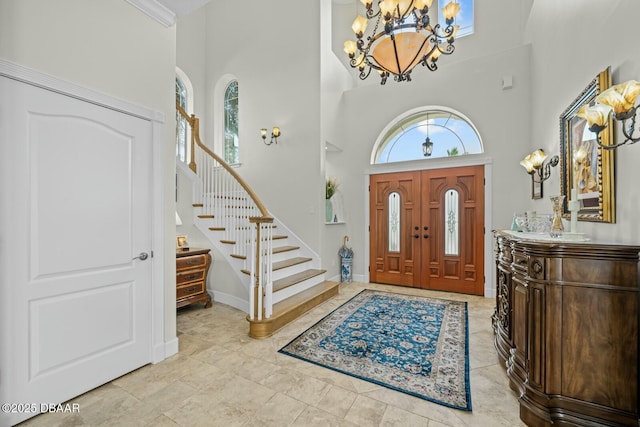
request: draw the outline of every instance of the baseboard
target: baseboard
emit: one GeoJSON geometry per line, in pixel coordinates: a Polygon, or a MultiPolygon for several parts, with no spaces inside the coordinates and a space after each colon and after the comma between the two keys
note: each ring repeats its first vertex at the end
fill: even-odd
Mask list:
{"type": "MultiPolygon", "coordinates": [[[[165,342],[161,349],[157,349],[159,353],[161,350],[163,353],[162,357],[158,359],[159,358],[154,358],[153,363],[158,363],[165,359],[178,353],[179,347],[178,343],[178,339],[179,338],[175,337],[170,340],[165,342]]],[[[158,355],[158,353],[155,354],[158,355]]]]}
{"type": "Polygon", "coordinates": [[[225,293],[218,291],[212,290],[214,291],[208,290],[208,292],[212,295],[213,301],[227,305],[228,305],[241,311],[245,313],[249,313],[249,302],[240,298],[236,296],[225,293]]]}
{"type": "Polygon", "coordinates": [[[496,292],[495,286],[490,285],[492,284],[485,283],[484,293],[484,297],[489,298],[494,298],[496,297],[495,290],[496,292]]]}
{"type": "MultiPolygon", "coordinates": [[[[367,283],[367,282],[364,275],[353,275],[352,277],[352,281],[355,282],[362,282],[367,283]]],[[[341,276],[342,275],[338,274],[328,279],[325,280],[330,281],[341,282],[341,276]]]]}

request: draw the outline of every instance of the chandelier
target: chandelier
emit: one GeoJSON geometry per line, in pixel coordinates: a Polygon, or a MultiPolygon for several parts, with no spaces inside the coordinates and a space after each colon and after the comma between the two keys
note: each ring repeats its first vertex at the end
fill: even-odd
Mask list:
{"type": "Polygon", "coordinates": [[[436,63],[441,54],[452,54],[455,49],[453,45],[459,26],[454,24],[454,20],[460,9],[460,3],[452,1],[441,9],[446,22],[443,30],[440,24],[431,25],[428,13],[433,0],[378,0],[376,11],[373,6],[373,0],[360,0],[366,8],[366,18],[359,15],[352,25],[357,41],[349,40],[344,43],[344,51],[350,56],[350,67],[359,69],[359,78],[363,80],[369,76],[372,69],[377,70],[381,78],[381,84],[384,85],[389,75],[394,75],[394,81],[411,81],[411,71],[420,63],[434,72],[437,68],[436,63]],[[372,34],[363,38],[369,21],[373,22],[372,34]]]}

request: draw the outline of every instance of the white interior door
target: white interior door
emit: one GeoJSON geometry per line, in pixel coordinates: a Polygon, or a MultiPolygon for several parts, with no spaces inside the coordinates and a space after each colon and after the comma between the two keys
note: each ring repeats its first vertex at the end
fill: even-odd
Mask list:
{"type": "MultiPolygon", "coordinates": [[[[0,372],[0,402],[20,404],[60,403],[141,366],[151,361],[151,202],[152,126],[149,121],[44,89],[0,76],[0,203],[0,276],[2,280],[0,372]],[[142,251],[150,255],[146,260],[135,259],[142,251]]],[[[34,414],[23,411],[0,412],[0,425],[14,424],[34,414]]]]}

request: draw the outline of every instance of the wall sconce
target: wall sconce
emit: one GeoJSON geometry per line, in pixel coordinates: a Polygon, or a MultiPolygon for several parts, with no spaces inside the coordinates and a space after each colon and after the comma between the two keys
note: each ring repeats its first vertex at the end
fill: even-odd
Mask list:
{"type": "Polygon", "coordinates": [[[262,128],[260,132],[261,132],[261,136],[265,145],[269,146],[275,142],[277,145],[277,139],[281,134],[279,127],[275,126],[274,125],[271,135],[271,139],[269,143],[266,142],[267,134],[267,130],[266,128],[262,128]]]}
{"type": "Polygon", "coordinates": [[[519,163],[521,164],[531,176],[533,189],[535,183],[540,185],[540,196],[542,196],[542,183],[550,177],[551,171],[551,167],[557,166],[559,162],[559,157],[555,154],[545,165],[545,160],[549,157],[541,148],[528,155],[519,163]],[[536,181],[536,175],[538,178],[536,181]]]}
{"type": "Polygon", "coordinates": [[[576,114],[587,121],[590,131],[596,133],[597,141],[598,145],[604,149],[611,150],[627,143],[632,144],[640,140],[640,136],[632,137],[635,132],[636,114],[637,106],[635,106],[636,99],[640,93],[640,83],[634,80],[629,81],[613,86],[599,94],[591,105],[583,105],[576,114]],[[624,141],[610,145],[603,145],[601,141],[600,134],[608,125],[610,114],[613,119],[622,122],[622,131],[625,137],[624,141]]]}

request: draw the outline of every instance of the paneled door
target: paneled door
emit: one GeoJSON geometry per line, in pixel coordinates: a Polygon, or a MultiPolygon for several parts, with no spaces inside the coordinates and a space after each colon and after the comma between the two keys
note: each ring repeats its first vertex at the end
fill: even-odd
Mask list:
{"type": "Polygon", "coordinates": [[[370,279],[374,282],[415,287],[420,287],[421,262],[420,253],[420,236],[419,231],[421,202],[420,181],[420,172],[403,172],[379,175],[371,175],[370,180],[370,279]]]}
{"type": "Polygon", "coordinates": [[[0,76],[0,127],[2,131],[0,165],[0,200],[2,207],[0,218],[0,276],[2,284],[0,307],[2,312],[0,360],[1,364],[0,402],[23,405],[0,415],[0,425],[12,425],[43,410],[42,404],[63,402],[150,362],[152,357],[151,338],[151,193],[152,125],[149,121],[52,91],[0,76]]]}
{"type": "Polygon", "coordinates": [[[370,179],[370,280],[375,282],[481,295],[484,291],[484,166],[464,167],[373,175],[370,179]]]}
{"type": "Polygon", "coordinates": [[[421,226],[428,229],[424,230],[421,242],[422,262],[421,283],[424,288],[480,295],[484,294],[484,166],[470,166],[457,168],[428,170],[421,173],[421,226]]]}

